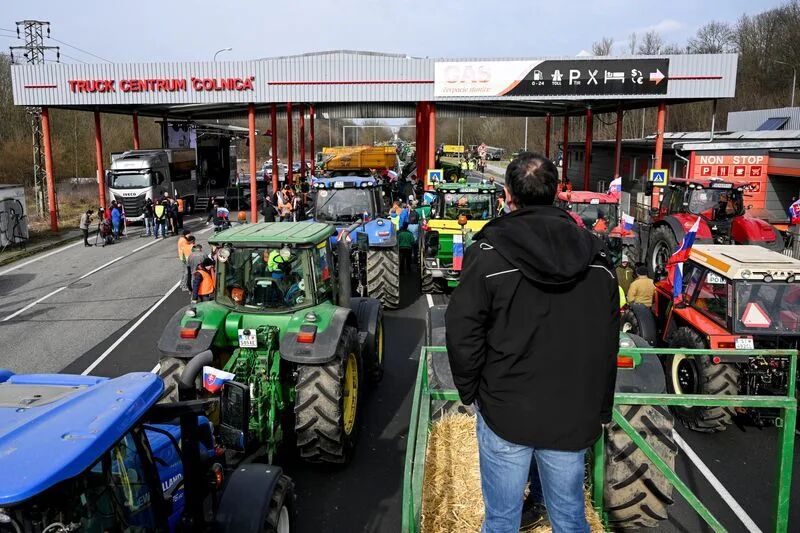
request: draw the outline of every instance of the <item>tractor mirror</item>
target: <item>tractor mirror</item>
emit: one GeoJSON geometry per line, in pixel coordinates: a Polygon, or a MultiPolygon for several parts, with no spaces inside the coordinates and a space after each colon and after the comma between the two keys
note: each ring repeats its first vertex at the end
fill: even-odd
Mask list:
{"type": "Polygon", "coordinates": [[[357,244],[359,251],[363,252],[367,252],[369,248],[369,236],[364,232],[359,232],[357,235],[357,244]]]}
{"type": "Polygon", "coordinates": [[[248,437],[250,401],[248,385],[233,381],[225,382],[222,390],[220,416],[220,426],[219,431],[221,443],[225,448],[237,451],[245,451],[248,443],[248,437]]]}

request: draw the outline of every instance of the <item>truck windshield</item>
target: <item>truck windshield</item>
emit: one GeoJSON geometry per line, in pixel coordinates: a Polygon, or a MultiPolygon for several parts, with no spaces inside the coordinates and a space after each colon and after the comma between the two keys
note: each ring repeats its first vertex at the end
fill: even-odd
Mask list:
{"type": "Polygon", "coordinates": [[[800,330],[800,284],[795,284],[776,282],[769,283],[757,282],[738,282],[735,289],[736,305],[736,311],[734,329],[736,333],[747,333],[757,335],[797,335],[800,330]]]}
{"type": "Polygon", "coordinates": [[[280,248],[233,248],[227,262],[218,262],[217,301],[226,306],[251,310],[273,311],[282,312],[304,307],[313,304],[312,290],[313,282],[310,275],[309,249],[285,248],[289,252],[288,257],[282,257],[280,248]]]}
{"type": "Polygon", "coordinates": [[[583,221],[586,227],[601,233],[607,233],[618,225],[617,204],[571,204],[571,211],[578,215],[583,221]],[[605,220],[605,226],[598,221],[605,220]]]}
{"type": "Polygon", "coordinates": [[[444,219],[457,219],[460,214],[465,214],[468,220],[488,220],[493,216],[494,208],[494,202],[492,194],[476,193],[444,193],[444,219]]]}
{"type": "Polygon", "coordinates": [[[365,211],[371,215],[375,214],[376,210],[374,204],[374,191],[370,188],[348,188],[331,190],[323,189],[318,190],[315,196],[314,207],[314,218],[320,221],[337,222],[353,222],[360,218],[365,211]]]}
{"type": "Polygon", "coordinates": [[[136,189],[149,187],[154,185],[153,173],[148,171],[144,174],[128,172],[110,172],[110,188],[119,189],[136,189]]]}
{"type": "Polygon", "coordinates": [[[730,189],[697,189],[691,195],[688,208],[689,212],[693,214],[700,215],[709,220],[715,220],[740,215],[744,212],[742,195],[730,189]]]}

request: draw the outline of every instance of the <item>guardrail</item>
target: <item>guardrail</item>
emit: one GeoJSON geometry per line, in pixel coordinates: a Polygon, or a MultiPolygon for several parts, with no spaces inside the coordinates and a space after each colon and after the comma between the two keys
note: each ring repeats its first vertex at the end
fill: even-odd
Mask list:
{"type": "MultiPolygon", "coordinates": [[[[715,532],[727,531],[720,522],[634,428],[617,408],[621,405],[700,406],[722,406],[781,409],[782,417],[777,424],[779,434],[777,483],[774,532],[785,533],[788,529],[792,467],[797,412],[796,379],[789,379],[788,391],[785,396],[723,396],[694,394],[689,395],[629,393],[616,393],[613,419],[700,516],[715,532]]],[[[430,389],[428,381],[428,354],[440,357],[447,349],[443,347],[422,347],[413,398],[407,445],[403,483],[402,529],[404,533],[420,532],[421,508],[426,453],[431,415],[431,402],[435,400],[459,401],[458,391],[450,389],[430,389]]],[[[634,368],[640,365],[643,356],[674,355],[721,355],[743,357],[788,358],[790,365],[790,376],[797,376],[797,350],[720,350],[641,348],[620,348],[618,355],[632,358],[634,368]]],[[[603,509],[605,433],[595,444],[593,456],[597,459],[592,463],[592,496],[594,505],[607,524],[607,515],[603,509]]]]}

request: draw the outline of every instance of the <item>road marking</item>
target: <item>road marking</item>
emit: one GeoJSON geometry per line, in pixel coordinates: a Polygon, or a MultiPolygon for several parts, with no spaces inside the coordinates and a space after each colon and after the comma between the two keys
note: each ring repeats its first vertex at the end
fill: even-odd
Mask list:
{"type": "Polygon", "coordinates": [[[681,448],[688,457],[695,465],[701,473],[750,532],[761,533],[760,529],[706,465],[702,461],[692,448],[687,444],[677,432],[673,430],[673,437],[675,441],[681,448]]]}
{"type": "Polygon", "coordinates": [[[426,294],[426,297],[429,309],[430,307],[431,309],[434,305],[433,299],[431,294],[426,294]]]}
{"type": "Polygon", "coordinates": [[[214,227],[212,226],[207,228],[206,228],[196,232],[194,233],[199,234],[205,233],[214,229],[214,227]]]}
{"type": "Polygon", "coordinates": [[[68,287],[64,286],[57,289],[38,299],[19,310],[8,316],[2,319],[2,322],[8,321],[30,309],[39,303],[60,292],[66,289],[68,287]]]}
{"type": "Polygon", "coordinates": [[[150,372],[151,373],[157,374],[160,371],[161,365],[159,361],[150,372]]]}
{"type": "Polygon", "coordinates": [[[147,247],[159,242],[158,240],[154,240],[139,247],[138,247],[129,253],[125,255],[116,258],[106,263],[79,277],[76,281],[80,281],[105,268],[108,266],[134,254],[135,253],[147,247]]]}
{"type": "MultiPolygon", "coordinates": [[[[87,375],[93,370],[115,349],[147,319],[179,286],[181,282],[177,282],[144,314],[122,335],[88,367],[80,375],[87,375]]],[[[154,371],[160,366],[161,365],[157,365],[154,371]]]]}
{"type": "Polygon", "coordinates": [[[15,266],[11,267],[0,272],[0,276],[4,275],[8,273],[19,269],[46,258],[61,252],[78,245],[83,244],[82,241],[79,241],[74,243],[57,249],[27,261],[15,266]]]}

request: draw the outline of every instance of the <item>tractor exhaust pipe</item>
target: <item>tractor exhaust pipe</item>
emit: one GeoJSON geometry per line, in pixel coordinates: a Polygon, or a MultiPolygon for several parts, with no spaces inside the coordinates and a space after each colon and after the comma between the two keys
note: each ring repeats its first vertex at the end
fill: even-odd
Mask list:
{"type": "Polygon", "coordinates": [[[350,251],[345,239],[344,232],[337,243],[338,269],[339,307],[350,308],[351,289],[351,266],[350,251]]]}
{"type": "Polygon", "coordinates": [[[186,365],[178,380],[178,392],[180,401],[185,401],[197,399],[197,392],[195,386],[195,381],[197,377],[202,371],[203,366],[211,364],[213,360],[213,354],[209,349],[194,356],[186,365]]]}

